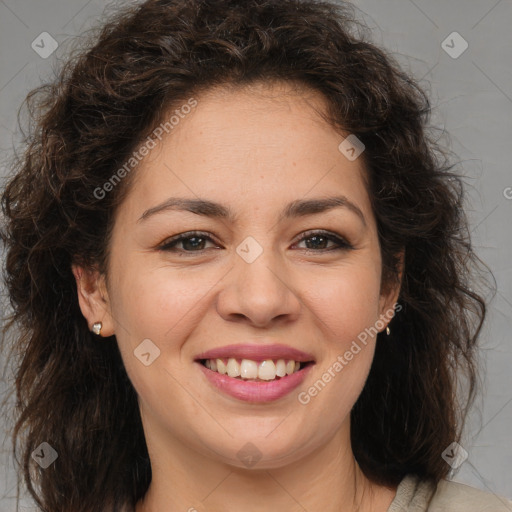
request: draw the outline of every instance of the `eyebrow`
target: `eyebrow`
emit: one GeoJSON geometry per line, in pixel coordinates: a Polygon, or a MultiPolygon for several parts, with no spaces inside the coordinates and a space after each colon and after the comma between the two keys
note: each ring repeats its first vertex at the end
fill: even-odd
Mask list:
{"type": "MultiPolygon", "coordinates": [[[[231,209],[219,203],[202,199],[197,199],[179,198],[171,197],[160,204],[145,211],[137,221],[140,222],[156,214],[170,210],[181,211],[187,211],[199,215],[215,218],[224,219],[232,223],[235,223],[237,217],[231,209]]],[[[360,208],[344,196],[332,196],[334,197],[296,200],[290,203],[283,209],[279,217],[280,221],[291,218],[301,217],[326,212],[335,208],[345,208],[357,215],[365,226],[367,225],[365,217],[360,208]]]]}

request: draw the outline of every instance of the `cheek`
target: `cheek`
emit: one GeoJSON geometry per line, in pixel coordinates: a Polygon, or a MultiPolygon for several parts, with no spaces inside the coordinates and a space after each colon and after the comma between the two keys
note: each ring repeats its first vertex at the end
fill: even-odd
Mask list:
{"type": "Polygon", "coordinates": [[[116,336],[126,372],[137,393],[142,414],[152,418],[144,427],[153,428],[159,424],[166,430],[171,430],[175,436],[192,441],[190,427],[195,418],[204,418],[203,423],[209,420],[200,401],[190,399],[195,391],[195,383],[182,359],[182,349],[186,342],[205,316],[211,303],[207,291],[214,290],[219,278],[215,272],[180,271],[164,267],[152,268],[146,271],[140,263],[124,267],[117,275],[118,279],[112,283],[114,294],[112,302],[113,314],[117,323],[116,336]],[[144,339],[150,339],[161,352],[154,361],[146,367],[134,356],[134,352],[144,339]]]}
{"type": "Polygon", "coordinates": [[[150,338],[158,345],[168,345],[171,339],[175,340],[188,331],[187,326],[197,324],[198,316],[202,313],[207,301],[205,295],[214,285],[217,280],[202,274],[176,275],[176,271],[169,269],[162,268],[151,271],[128,272],[120,279],[113,303],[113,313],[121,326],[127,329],[130,337],[139,339],[150,338]]]}
{"type": "Polygon", "coordinates": [[[116,337],[126,371],[139,396],[148,403],[161,404],[163,396],[180,396],[180,386],[172,376],[180,375],[179,380],[183,386],[182,348],[194,330],[206,313],[207,300],[205,296],[218,280],[210,279],[206,276],[177,277],[173,271],[162,269],[146,272],[142,270],[135,272],[125,268],[125,272],[117,282],[112,303],[112,313],[116,322],[116,337]],[[138,356],[148,351],[149,346],[150,362],[147,367],[138,356]]]}
{"type": "Polygon", "coordinates": [[[341,269],[329,280],[317,279],[318,286],[309,295],[309,303],[320,331],[318,347],[322,347],[320,360],[310,387],[301,389],[298,399],[315,419],[316,428],[324,435],[327,430],[332,436],[339,429],[339,425],[348,417],[364,386],[372,364],[375,346],[375,324],[378,319],[379,305],[380,273],[375,265],[368,265],[341,269]]]}
{"type": "Polygon", "coordinates": [[[339,269],[317,274],[316,279],[309,275],[304,281],[307,299],[306,304],[313,309],[315,314],[322,322],[327,329],[325,333],[328,339],[335,337],[344,344],[348,341],[356,338],[359,333],[376,322],[379,315],[380,283],[380,272],[378,266],[369,262],[365,265],[348,265],[339,269]],[[315,285],[311,286],[312,281],[315,285]]]}

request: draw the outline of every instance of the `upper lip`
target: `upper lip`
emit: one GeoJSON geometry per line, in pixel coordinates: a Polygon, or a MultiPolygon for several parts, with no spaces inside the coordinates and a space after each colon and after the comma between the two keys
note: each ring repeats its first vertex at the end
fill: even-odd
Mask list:
{"type": "Polygon", "coordinates": [[[247,359],[258,361],[262,361],[270,359],[275,360],[282,359],[303,362],[315,361],[313,355],[304,352],[295,348],[280,344],[265,345],[260,343],[258,344],[234,344],[212,349],[202,353],[196,356],[196,360],[224,358],[247,359]]]}

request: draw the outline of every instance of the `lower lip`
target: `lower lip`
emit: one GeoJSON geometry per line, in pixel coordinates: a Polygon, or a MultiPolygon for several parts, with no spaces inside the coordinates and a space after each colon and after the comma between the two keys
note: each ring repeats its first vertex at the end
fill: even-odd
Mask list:
{"type": "Polygon", "coordinates": [[[301,384],[314,364],[308,365],[299,371],[276,380],[265,382],[244,381],[239,379],[233,378],[208,369],[200,363],[197,363],[204,374],[210,383],[223,392],[237,399],[249,402],[271,402],[283,397],[290,393],[301,384]]]}

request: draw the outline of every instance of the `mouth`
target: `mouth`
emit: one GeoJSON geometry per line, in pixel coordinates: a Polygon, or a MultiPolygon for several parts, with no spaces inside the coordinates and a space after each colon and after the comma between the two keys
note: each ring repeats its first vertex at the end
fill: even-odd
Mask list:
{"type": "Polygon", "coordinates": [[[291,359],[279,359],[275,360],[271,359],[267,359],[262,361],[257,361],[249,359],[225,358],[210,359],[201,359],[197,361],[210,371],[215,372],[221,375],[226,375],[231,378],[248,382],[268,382],[278,380],[298,372],[309,366],[313,365],[315,361],[298,361],[291,359]]]}
{"type": "Polygon", "coordinates": [[[245,344],[247,345],[232,345],[211,350],[197,356],[194,361],[213,388],[232,397],[248,402],[269,402],[281,398],[290,393],[302,383],[311,369],[315,364],[315,360],[312,355],[284,345],[245,344]]]}

